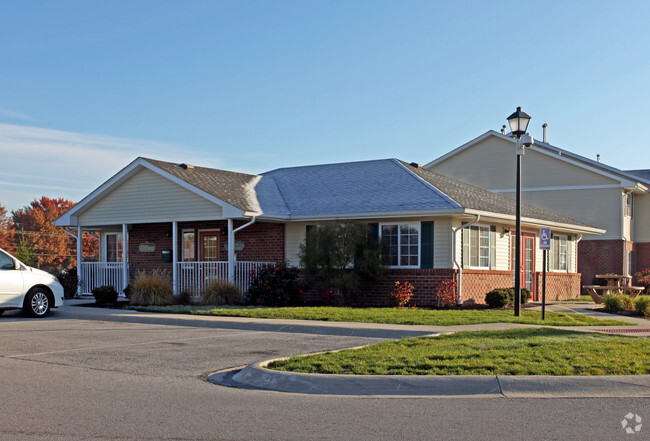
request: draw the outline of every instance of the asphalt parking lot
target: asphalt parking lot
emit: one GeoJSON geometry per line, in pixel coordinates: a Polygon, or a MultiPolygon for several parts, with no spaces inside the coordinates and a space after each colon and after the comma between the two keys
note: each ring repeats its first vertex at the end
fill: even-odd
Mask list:
{"type": "Polygon", "coordinates": [[[3,343],[0,348],[0,391],[0,439],[74,440],[89,439],[145,440],[366,439],[626,439],[620,419],[631,411],[650,421],[649,400],[641,398],[579,399],[430,398],[401,397],[313,396],[228,388],[208,383],[205,378],[216,371],[277,357],[366,344],[396,335],[391,329],[349,333],[344,327],[280,326],[264,321],[228,320],[197,320],[191,323],[150,315],[67,306],[42,320],[24,318],[19,312],[8,312],[0,317],[0,333],[3,343]]]}

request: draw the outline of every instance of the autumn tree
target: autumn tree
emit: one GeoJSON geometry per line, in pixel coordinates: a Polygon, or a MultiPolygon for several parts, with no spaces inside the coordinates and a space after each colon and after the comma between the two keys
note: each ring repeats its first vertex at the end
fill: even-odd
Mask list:
{"type": "Polygon", "coordinates": [[[63,198],[49,198],[44,196],[39,199],[33,201],[27,206],[13,212],[13,223],[17,234],[22,235],[25,241],[23,245],[33,250],[36,255],[35,260],[38,267],[50,269],[66,268],[76,265],[76,255],[72,252],[76,247],[74,239],[64,232],[63,228],[53,225],[53,221],[75,204],[63,198]]]}
{"type": "Polygon", "coordinates": [[[13,254],[15,247],[14,226],[11,218],[7,215],[7,211],[5,207],[0,203],[0,247],[13,254]]]}

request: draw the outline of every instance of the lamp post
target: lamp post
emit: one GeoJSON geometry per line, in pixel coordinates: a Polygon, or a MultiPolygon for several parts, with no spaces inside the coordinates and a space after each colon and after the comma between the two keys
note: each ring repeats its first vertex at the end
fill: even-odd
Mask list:
{"type": "Polygon", "coordinates": [[[533,144],[533,138],[526,134],[526,130],[531,117],[521,110],[521,107],[517,107],[516,111],[507,118],[511,131],[513,137],[517,140],[516,145],[516,221],[515,244],[515,310],[515,316],[521,316],[521,157],[524,153],[525,147],[533,144]]]}

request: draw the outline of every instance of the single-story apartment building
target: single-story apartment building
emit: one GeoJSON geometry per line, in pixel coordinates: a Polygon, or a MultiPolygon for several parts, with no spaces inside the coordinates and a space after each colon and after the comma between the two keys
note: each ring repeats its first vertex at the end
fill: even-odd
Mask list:
{"type": "MultiPolygon", "coordinates": [[[[297,267],[299,250],[309,226],[329,222],[362,222],[370,224],[389,245],[390,265],[387,277],[380,283],[365,287],[361,303],[369,305],[387,305],[391,288],[396,280],[411,282],[416,288],[415,303],[422,306],[433,304],[437,287],[442,280],[458,281],[460,301],[464,303],[483,303],[485,294],[494,288],[511,287],[513,283],[515,204],[511,199],[397,159],[389,159],[283,168],[255,175],[138,157],[59,218],[56,225],[76,228],[79,237],[84,230],[100,232],[100,262],[84,262],[80,245],[78,249],[80,292],[87,293],[95,286],[112,283],[120,292],[138,271],[160,269],[168,271],[175,293],[187,289],[197,295],[206,281],[216,277],[233,280],[245,291],[251,273],[264,264],[285,261],[297,267]]],[[[554,231],[547,283],[548,299],[576,298],[580,291],[580,276],[577,272],[577,244],[584,235],[603,234],[604,230],[525,203],[522,207],[522,286],[530,289],[536,299],[541,285],[542,258],[538,248],[540,227],[550,227],[554,231]]]]}

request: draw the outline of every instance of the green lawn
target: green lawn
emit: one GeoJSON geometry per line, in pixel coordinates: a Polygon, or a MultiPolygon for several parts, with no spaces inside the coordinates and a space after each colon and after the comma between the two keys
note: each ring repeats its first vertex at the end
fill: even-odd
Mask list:
{"type": "Polygon", "coordinates": [[[567,326],[630,325],[630,323],[610,319],[606,320],[594,318],[579,314],[546,312],[546,321],[542,321],[540,312],[522,310],[520,317],[515,317],[513,310],[437,310],[382,308],[307,307],[221,307],[199,306],[151,306],[147,307],[131,307],[131,309],[148,312],[205,315],[242,317],[284,319],[374,323],[443,326],[490,323],[513,323],[558,326],[567,326]]]}
{"type": "Polygon", "coordinates": [[[594,303],[594,301],[590,295],[579,295],[581,296],[577,299],[573,299],[561,300],[564,302],[581,302],[594,303]]]}
{"type": "Polygon", "coordinates": [[[524,328],[501,331],[464,332],[442,336],[412,338],[375,344],[359,349],[351,349],[308,356],[295,356],[287,360],[273,362],[269,367],[278,370],[310,373],[380,375],[553,375],[557,376],[576,375],[629,375],[650,374],[650,353],[647,339],[575,332],[548,328],[524,328]]]}

